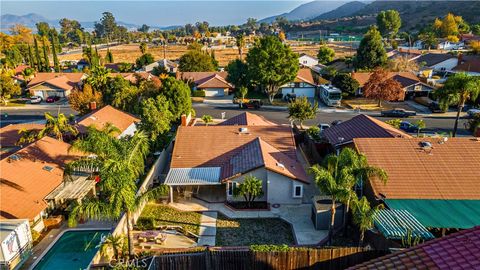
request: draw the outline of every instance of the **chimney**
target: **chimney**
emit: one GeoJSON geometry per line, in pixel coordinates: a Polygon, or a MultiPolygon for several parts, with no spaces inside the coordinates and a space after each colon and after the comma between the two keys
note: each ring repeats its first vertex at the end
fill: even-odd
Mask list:
{"type": "Polygon", "coordinates": [[[97,105],[95,101],[93,101],[89,103],[90,109],[92,111],[96,110],[97,109],[97,105]]]}
{"type": "Polygon", "coordinates": [[[181,126],[187,126],[187,116],[184,114],[182,114],[181,117],[181,126]]]}
{"type": "Polygon", "coordinates": [[[457,65],[458,65],[462,64],[463,60],[463,54],[459,53],[458,56],[458,60],[457,65]]]}

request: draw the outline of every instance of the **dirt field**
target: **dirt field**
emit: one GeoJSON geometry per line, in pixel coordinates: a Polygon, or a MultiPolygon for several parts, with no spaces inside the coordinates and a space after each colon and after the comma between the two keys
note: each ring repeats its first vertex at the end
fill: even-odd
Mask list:
{"type": "MultiPolygon", "coordinates": [[[[126,45],[121,45],[110,48],[115,62],[127,62],[134,63],[137,58],[141,55],[139,44],[128,44],[126,45]]],[[[223,49],[215,49],[215,54],[220,66],[226,66],[228,62],[237,58],[238,56],[238,50],[235,48],[227,48],[223,49]]],[[[185,45],[170,45],[166,47],[165,53],[166,59],[175,60],[181,57],[186,52],[187,48],[185,45]]],[[[292,49],[298,53],[305,53],[316,57],[319,45],[306,45],[292,44],[292,49]]],[[[353,55],[351,48],[342,44],[329,44],[336,52],[336,57],[342,57],[350,55],[353,55]]],[[[164,56],[164,47],[149,47],[148,52],[153,55],[155,59],[162,59],[164,56]]],[[[73,53],[75,54],[58,55],[59,60],[78,60],[82,58],[81,53],[73,53]]],[[[98,51],[103,58],[106,53],[106,49],[102,49],[98,51]]],[[[245,54],[249,51],[246,48],[245,54]]]]}

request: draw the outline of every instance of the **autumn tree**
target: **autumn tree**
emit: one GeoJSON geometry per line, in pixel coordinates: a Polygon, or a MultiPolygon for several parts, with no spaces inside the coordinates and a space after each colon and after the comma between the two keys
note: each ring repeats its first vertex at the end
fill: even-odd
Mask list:
{"type": "Polygon", "coordinates": [[[433,29],[436,30],[439,36],[451,39],[461,33],[466,33],[471,29],[461,16],[456,16],[452,13],[448,13],[443,19],[436,18],[433,24],[433,29]]]}
{"type": "Polygon", "coordinates": [[[15,83],[11,76],[5,72],[1,72],[0,77],[0,98],[2,103],[6,105],[7,104],[7,100],[13,95],[17,95],[21,93],[21,89],[19,85],[15,83]]]}
{"type": "Polygon", "coordinates": [[[90,112],[90,105],[92,102],[96,102],[97,106],[100,107],[102,106],[102,94],[99,92],[94,92],[92,88],[89,84],[85,84],[82,90],[77,89],[72,91],[72,92],[69,96],[69,102],[72,108],[77,111],[82,115],[86,114],[86,113],[90,112]]]}
{"type": "Polygon", "coordinates": [[[399,100],[403,100],[405,93],[400,83],[389,76],[388,72],[381,68],[377,68],[371,75],[369,79],[365,84],[362,89],[363,93],[366,98],[374,99],[378,101],[378,106],[381,107],[382,100],[392,101],[399,100]]]}

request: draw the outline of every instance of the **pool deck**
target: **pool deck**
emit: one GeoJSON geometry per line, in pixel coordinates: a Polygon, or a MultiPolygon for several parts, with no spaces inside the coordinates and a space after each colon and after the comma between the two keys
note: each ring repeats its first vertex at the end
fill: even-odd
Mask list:
{"type": "Polygon", "coordinates": [[[32,252],[31,256],[27,259],[20,269],[27,270],[31,270],[35,266],[37,262],[46,252],[53,244],[55,240],[57,240],[62,233],[68,230],[74,230],[97,229],[110,229],[114,227],[116,223],[112,222],[91,221],[83,224],[79,224],[76,228],[71,228],[67,226],[65,221],[60,228],[55,229],[51,229],[43,239],[37,244],[32,248],[32,252]]]}

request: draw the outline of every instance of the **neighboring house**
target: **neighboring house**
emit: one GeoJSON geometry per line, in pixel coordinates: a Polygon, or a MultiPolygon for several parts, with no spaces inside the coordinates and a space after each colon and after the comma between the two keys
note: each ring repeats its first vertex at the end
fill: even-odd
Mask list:
{"type": "Polygon", "coordinates": [[[10,220],[0,220],[0,268],[3,270],[11,270],[20,269],[24,262],[28,259],[32,252],[32,236],[28,220],[26,219],[14,219],[10,220]]]}
{"type": "Polygon", "coordinates": [[[409,49],[404,49],[400,48],[396,50],[392,50],[388,52],[387,51],[387,55],[388,59],[394,59],[398,57],[407,57],[408,60],[413,60],[417,58],[422,55],[422,54],[421,50],[409,49]]]}
{"type": "Polygon", "coordinates": [[[316,74],[320,75],[322,74],[322,70],[328,66],[322,64],[318,64],[316,65],[315,65],[311,67],[310,67],[316,74]]]}
{"type": "Polygon", "coordinates": [[[414,59],[422,69],[429,69],[435,71],[450,71],[456,66],[458,61],[456,56],[450,54],[434,53],[426,53],[417,58],[414,59]]]}
{"type": "Polygon", "coordinates": [[[39,96],[45,100],[47,97],[51,96],[68,97],[73,89],[80,89],[82,86],[82,81],[85,77],[85,73],[50,73],[40,72],[35,74],[35,75],[28,84],[27,88],[31,95],[39,96]]]}
{"type": "MultiPolygon", "coordinates": [[[[402,100],[412,97],[421,96],[429,96],[427,95],[435,89],[433,87],[420,81],[420,80],[414,73],[410,72],[389,72],[388,77],[393,79],[400,83],[401,86],[405,93],[393,100],[403,101],[402,100]]],[[[355,72],[350,75],[358,81],[360,86],[359,90],[356,94],[363,95],[362,87],[368,82],[372,73],[368,72],[355,72]]]]}
{"type": "Polygon", "coordinates": [[[460,54],[458,57],[458,65],[451,70],[456,73],[459,72],[464,72],[474,76],[480,76],[480,56],[478,55],[464,55],[460,54]]]}
{"type": "Polygon", "coordinates": [[[201,90],[205,91],[205,96],[210,97],[219,97],[223,96],[228,95],[231,90],[235,87],[226,80],[228,72],[177,72],[177,78],[188,82],[193,84],[193,90],[201,90]]]}
{"type": "Polygon", "coordinates": [[[105,68],[110,70],[114,72],[120,72],[120,68],[118,63],[105,63],[104,66],[105,68]]]}
{"type": "Polygon", "coordinates": [[[9,153],[16,150],[22,146],[17,146],[17,141],[23,136],[19,132],[24,129],[27,130],[33,130],[38,132],[44,128],[44,124],[30,123],[23,123],[19,124],[11,124],[4,127],[0,128],[0,155],[2,158],[9,153]]]}
{"type": "Polygon", "coordinates": [[[94,195],[95,180],[89,180],[85,177],[76,178],[68,184],[64,184],[64,170],[66,163],[70,162],[80,157],[79,153],[69,151],[71,145],[47,136],[27,146],[0,160],[0,166],[2,177],[2,187],[0,190],[0,219],[28,219],[33,230],[40,232],[45,227],[44,220],[50,210],[60,207],[64,207],[69,201],[80,200],[88,194],[94,195]]]}
{"type": "Polygon", "coordinates": [[[138,128],[136,126],[140,119],[130,114],[117,109],[109,105],[108,105],[95,110],[90,113],[83,116],[77,120],[77,127],[80,133],[86,133],[88,127],[92,125],[98,129],[102,129],[109,123],[111,124],[120,130],[119,138],[127,135],[132,136],[138,128]]]}
{"type": "Polygon", "coordinates": [[[138,78],[143,79],[149,81],[153,81],[157,83],[161,83],[159,78],[156,76],[146,72],[129,72],[125,73],[110,73],[109,76],[113,78],[114,78],[118,76],[122,77],[127,80],[136,85],[138,78]]]}
{"type": "Polygon", "coordinates": [[[314,98],[316,93],[317,85],[314,79],[311,68],[300,68],[294,81],[281,86],[279,92],[285,96],[289,93],[294,93],[298,97],[304,96],[310,98],[314,98]]]}
{"type": "Polygon", "coordinates": [[[210,126],[180,126],[177,132],[169,171],[164,184],[171,186],[171,200],[173,200],[173,193],[182,189],[187,190],[193,190],[195,196],[200,199],[211,202],[244,201],[243,196],[238,197],[234,196],[236,187],[243,182],[246,176],[253,175],[262,181],[263,196],[258,197],[256,201],[266,202],[270,204],[301,204],[304,194],[305,185],[311,184],[302,165],[297,158],[297,151],[292,130],[289,126],[277,125],[266,121],[260,117],[246,114],[242,116],[237,116],[222,125],[210,126]]]}
{"type": "Polygon", "coordinates": [[[462,41],[456,42],[452,42],[448,40],[444,39],[440,40],[437,46],[437,49],[442,50],[457,50],[464,49],[465,45],[466,44],[462,41]]]}
{"type": "Polygon", "coordinates": [[[480,264],[480,226],[460,231],[441,238],[436,239],[408,248],[400,250],[388,255],[371,260],[349,268],[347,270],[377,270],[400,269],[470,269],[477,269],[480,264]]]}
{"type": "Polygon", "coordinates": [[[90,63],[85,59],[83,58],[79,60],[76,64],[76,69],[80,71],[82,71],[84,68],[89,67],[90,67],[90,63]]]}
{"type": "Polygon", "coordinates": [[[408,42],[399,47],[399,49],[406,50],[420,50],[424,49],[424,45],[422,41],[420,40],[416,40],[418,41],[414,41],[411,45],[408,42]]]}
{"type": "Polygon", "coordinates": [[[387,184],[382,183],[374,177],[365,183],[364,193],[371,202],[377,203],[384,203],[388,209],[399,210],[406,210],[412,215],[424,226],[428,228],[449,229],[465,229],[480,225],[480,190],[479,186],[480,174],[479,166],[480,162],[480,141],[472,138],[430,138],[355,138],[354,143],[357,151],[365,156],[369,165],[384,169],[388,176],[387,184]]]}
{"type": "Polygon", "coordinates": [[[309,55],[302,53],[299,57],[299,62],[300,66],[305,67],[311,68],[317,65],[318,65],[318,59],[309,55]]]}
{"type": "Polygon", "coordinates": [[[152,72],[155,67],[162,67],[169,73],[175,73],[177,72],[178,64],[174,62],[167,59],[162,59],[160,60],[145,66],[142,69],[141,67],[141,71],[148,72],[152,72]]]}
{"type": "Polygon", "coordinates": [[[353,139],[358,138],[413,138],[410,135],[384,122],[367,115],[361,114],[346,121],[330,127],[322,132],[322,135],[328,143],[331,150],[338,153],[343,147],[353,147],[353,139]]]}

